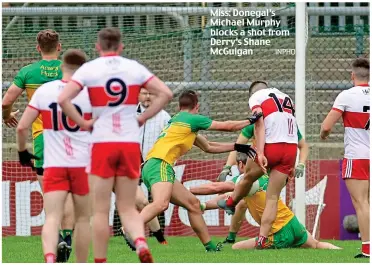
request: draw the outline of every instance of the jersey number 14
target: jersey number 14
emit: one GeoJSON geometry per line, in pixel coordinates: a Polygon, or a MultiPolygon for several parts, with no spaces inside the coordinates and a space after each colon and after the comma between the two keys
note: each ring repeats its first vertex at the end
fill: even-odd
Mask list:
{"type": "MultiPolygon", "coordinates": [[[[282,103],[280,101],[276,95],[275,93],[270,93],[269,96],[270,97],[273,99],[279,112],[288,112],[294,116],[295,110],[293,106],[293,104],[290,98],[289,97],[285,97],[282,103]]],[[[289,118],[288,117],[287,123],[288,121],[288,133],[289,135],[293,135],[294,133],[294,128],[293,119],[289,118]]]]}

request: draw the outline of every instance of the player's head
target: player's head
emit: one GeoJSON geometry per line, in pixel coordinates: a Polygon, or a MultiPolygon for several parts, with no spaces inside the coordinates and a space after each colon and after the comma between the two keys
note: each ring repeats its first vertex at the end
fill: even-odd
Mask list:
{"type": "Polygon", "coordinates": [[[124,46],[122,42],[122,36],[120,30],[117,28],[112,27],[108,27],[103,29],[99,31],[96,46],[96,48],[100,54],[105,53],[114,53],[119,54],[123,51],[124,46]]]}
{"type": "Polygon", "coordinates": [[[187,90],[183,92],[182,93],[179,97],[179,107],[180,111],[187,111],[191,113],[198,113],[199,110],[198,97],[196,92],[192,90],[187,90]]]}
{"type": "Polygon", "coordinates": [[[249,96],[253,95],[256,92],[262,89],[264,89],[268,88],[268,83],[264,81],[258,80],[253,82],[252,83],[249,88],[249,96]]]}
{"type": "Polygon", "coordinates": [[[240,174],[244,173],[246,163],[248,158],[247,154],[243,153],[237,152],[236,160],[238,169],[240,174]]]}
{"type": "Polygon", "coordinates": [[[62,68],[63,75],[69,74],[71,75],[87,61],[87,57],[85,53],[83,51],[76,49],[69,49],[63,54],[62,63],[61,70],[62,68]]]}
{"type": "Polygon", "coordinates": [[[353,81],[355,86],[356,85],[358,85],[355,83],[367,83],[369,82],[370,68],[369,60],[364,58],[357,58],[352,64],[352,71],[351,78],[353,81]]]}
{"type": "Polygon", "coordinates": [[[48,29],[40,31],[37,35],[37,44],[36,49],[43,55],[50,55],[58,53],[61,51],[61,45],[59,37],[59,35],[56,31],[49,29],[48,29]]]}
{"type": "Polygon", "coordinates": [[[146,88],[141,88],[139,95],[139,101],[142,106],[146,108],[148,108],[149,107],[151,103],[152,95],[146,88]]]}

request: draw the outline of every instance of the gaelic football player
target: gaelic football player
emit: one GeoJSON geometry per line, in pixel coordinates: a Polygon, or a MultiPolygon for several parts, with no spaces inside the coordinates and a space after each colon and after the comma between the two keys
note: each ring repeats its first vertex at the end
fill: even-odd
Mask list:
{"type": "MultiPolygon", "coordinates": [[[[62,112],[57,103],[57,98],[75,71],[86,62],[86,56],[81,50],[67,50],[63,57],[63,62],[61,66],[63,75],[61,80],[52,81],[41,85],[33,95],[17,127],[17,140],[20,159],[29,163],[32,156],[26,149],[26,145],[28,130],[40,114],[43,121],[42,126],[45,144],[44,149],[45,154],[43,183],[44,199],[44,206],[46,217],[42,232],[42,239],[44,256],[47,263],[56,262],[56,254],[58,239],[58,229],[63,217],[63,210],[68,193],[72,193],[75,212],[76,259],[77,263],[87,262],[90,240],[90,209],[88,177],[85,171],[89,157],[90,132],[82,130],[78,125],[72,123],[62,112]]],[[[92,111],[86,89],[73,101],[76,108],[85,118],[90,119],[92,111]]]]}
{"type": "MultiPolygon", "coordinates": [[[[285,204],[280,198],[278,204],[277,214],[269,233],[269,238],[267,248],[277,248],[275,249],[300,247],[305,248],[330,249],[340,249],[340,248],[329,243],[325,242],[320,242],[313,238],[312,236],[300,222],[290,209],[285,204]]],[[[269,178],[267,175],[263,175],[253,183],[252,187],[243,200],[251,215],[258,224],[261,224],[262,215],[265,208],[266,194],[269,178]]],[[[209,191],[213,191],[215,195],[222,192],[234,191],[234,182],[216,182],[197,186],[189,190],[195,194],[213,194],[209,191]],[[213,183],[213,188],[207,187],[213,183]]],[[[238,169],[241,175],[233,180],[237,185],[244,175],[245,166],[248,158],[246,154],[238,153],[236,160],[238,164],[238,169]]],[[[254,249],[258,237],[236,243],[231,247],[234,249],[254,249]]],[[[218,208],[217,201],[222,198],[226,198],[229,194],[222,194],[202,205],[207,210],[216,209],[218,208]]]]}
{"type": "MultiPolygon", "coordinates": [[[[188,90],[182,93],[179,98],[179,104],[180,112],[171,118],[167,127],[166,126],[153,147],[148,154],[142,172],[142,178],[146,186],[151,193],[154,201],[148,205],[141,211],[141,215],[145,223],[146,223],[168,208],[169,202],[183,207],[187,209],[190,222],[193,229],[205,247],[207,251],[217,251],[219,249],[211,240],[199,206],[199,200],[193,195],[179,182],[175,178],[175,174],[173,170],[173,166],[180,157],[185,154],[195,145],[206,152],[213,153],[217,153],[228,152],[234,150],[234,143],[210,143],[204,137],[197,135],[198,131],[203,130],[236,131],[256,121],[260,116],[255,116],[243,121],[224,121],[226,122],[213,121],[207,117],[198,114],[199,107],[197,94],[194,91],[188,90]]],[[[245,146],[247,152],[250,146],[245,146]]]]}
{"type": "Polygon", "coordinates": [[[85,129],[91,129],[92,125],[87,122],[72,104],[71,100],[78,96],[84,86],[87,86],[92,107],[93,116],[96,120],[92,134],[92,150],[90,163],[88,171],[93,179],[92,191],[93,195],[93,242],[94,258],[96,263],[106,262],[108,243],[110,234],[109,225],[109,214],[112,190],[115,189],[117,210],[124,228],[134,240],[138,255],[141,262],[154,262],[145,238],[144,224],[135,205],[135,200],[140,170],[140,146],[139,141],[140,127],[145,121],[153,116],[162,109],[171,99],[173,95],[170,89],[144,66],[136,61],[119,56],[123,50],[122,38],[120,30],[116,28],[106,28],[99,31],[96,47],[100,57],[85,64],[75,72],[71,80],[66,86],[59,98],[59,102],[63,110],[72,120],[85,129]],[[155,96],[154,102],[144,113],[137,117],[136,113],[138,101],[138,95],[141,87],[144,87],[155,96]]]}
{"type": "Polygon", "coordinates": [[[362,242],[361,253],[355,256],[355,258],[369,258],[370,254],[370,205],[369,201],[370,193],[370,105],[370,88],[369,84],[370,76],[370,65],[368,60],[363,58],[358,58],[352,64],[352,69],[351,78],[355,86],[342,92],[337,96],[332,109],[322,123],[320,137],[324,140],[328,138],[334,125],[342,116],[345,129],[344,143],[345,147],[344,157],[342,167],[342,176],[345,181],[346,186],[351,196],[352,202],[356,212],[362,242]]]}
{"type": "MultiPolygon", "coordinates": [[[[61,44],[59,39],[59,35],[55,30],[47,29],[39,32],[36,39],[37,43],[36,49],[41,55],[41,60],[23,67],[17,74],[12,84],[5,93],[2,103],[3,120],[5,125],[9,127],[16,127],[18,122],[16,117],[19,111],[12,111],[13,105],[23,92],[26,91],[28,102],[32,96],[42,84],[55,80],[60,80],[62,77],[61,66],[61,62],[58,58],[61,51],[61,44]]],[[[64,211],[64,218],[62,219],[59,243],[63,245],[67,244],[68,248],[61,248],[58,254],[57,261],[62,262],[67,261],[72,243],[72,235],[74,220],[71,196],[69,194],[64,211]]],[[[36,172],[41,188],[43,188],[43,166],[44,156],[43,152],[44,148],[42,122],[42,118],[40,115],[32,125],[33,153],[39,158],[30,166],[35,167],[36,172]]]]}

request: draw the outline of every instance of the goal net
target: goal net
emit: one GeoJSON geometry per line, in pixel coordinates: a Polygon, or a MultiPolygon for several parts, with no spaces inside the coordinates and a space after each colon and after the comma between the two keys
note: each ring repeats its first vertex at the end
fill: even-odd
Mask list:
{"type": "MultiPolygon", "coordinates": [[[[210,3],[203,5],[199,3],[159,4],[155,6],[146,4],[122,4],[113,5],[101,5],[89,10],[92,5],[60,5],[48,6],[48,13],[41,6],[28,6],[29,13],[19,16],[9,13],[3,13],[3,69],[2,76],[4,93],[21,67],[40,59],[35,47],[36,43],[36,35],[41,29],[52,28],[59,32],[63,49],[76,48],[84,50],[92,60],[97,54],[94,47],[97,33],[100,29],[109,26],[119,27],[123,33],[125,48],[123,56],[140,61],[169,85],[175,93],[175,98],[166,109],[172,115],[177,112],[177,94],[184,89],[194,89],[199,93],[200,113],[208,116],[215,120],[233,120],[245,118],[249,115],[248,101],[248,87],[252,81],[263,80],[287,93],[294,99],[295,84],[295,22],[293,5],[282,3],[242,3],[216,4],[210,3]],[[280,25],[266,25],[232,26],[216,25],[215,20],[223,17],[210,14],[210,9],[215,9],[228,10],[235,8],[242,10],[275,10],[275,16],[263,15],[257,21],[280,20],[280,25]],[[251,45],[244,47],[234,46],[239,49],[247,48],[246,54],[239,56],[237,51],[226,44],[217,47],[223,51],[214,52],[211,39],[224,40],[244,39],[250,37],[251,45]],[[272,30],[273,35],[236,37],[213,36],[212,30],[226,31],[231,30],[255,31],[272,30]],[[258,40],[270,41],[270,45],[253,45],[258,40]]],[[[330,104],[327,100],[333,100],[339,90],[331,90],[323,87],[324,82],[334,78],[327,72],[339,64],[347,68],[347,56],[340,43],[352,37],[324,36],[319,34],[308,39],[308,79],[313,86],[308,88],[306,111],[309,118],[306,125],[306,137],[311,147],[306,176],[306,201],[308,205],[306,224],[308,230],[312,232],[318,205],[319,192],[308,192],[315,188],[321,179],[319,159],[327,153],[317,139],[320,123],[330,104]],[[328,55],[332,58],[344,58],[330,63],[328,55]]],[[[12,235],[22,236],[39,235],[45,218],[41,190],[34,172],[19,165],[17,159],[15,130],[3,127],[3,179],[2,183],[3,215],[3,236],[12,235]]],[[[175,169],[176,177],[187,187],[214,181],[225,163],[227,155],[211,155],[194,148],[177,163],[175,169]]],[[[170,205],[165,214],[165,231],[167,235],[177,236],[194,235],[185,209],[170,205]]],[[[227,234],[231,218],[218,209],[204,213],[204,217],[211,234],[223,236],[227,234]]],[[[238,236],[256,236],[259,227],[248,213],[238,236]]],[[[235,141],[239,133],[211,132],[206,131],[201,133],[212,141],[235,141]]],[[[282,193],[282,198],[288,203],[293,202],[295,185],[291,180],[282,193]]],[[[26,106],[25,92],[15,105],[16,109],[24,110],[26,106]]],[[[114,194],[109,224],[114,223],[114,194]]],[[[349,79],[343,76],[333,82],[334,85],[349,79]]],[[[206,201],[214,196],[199,196],[200,201],[206,201]]],[[[332,139],[336,143],[342,143],[341,136],[332,139]]],[[[243,16],[234,18],[235,20],[248,18],[243,16]]],[[[28,144],[31,151],[32,138],[28,144]]]]}

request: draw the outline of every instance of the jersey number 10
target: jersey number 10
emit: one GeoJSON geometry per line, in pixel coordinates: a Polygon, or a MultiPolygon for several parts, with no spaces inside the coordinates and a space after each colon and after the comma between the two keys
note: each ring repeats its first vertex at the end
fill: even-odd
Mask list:
{"type": "MultiPolygon", "coordinates": [[[[52,123],[53,129],[54,131],[58,131],[59,127],[59,118],[60,118],[58,114],[58,104],[56,103],[51,103],[49,106],[50,109],[52,109],[52,123]]],[[[62,112],[61,118],[63,129],[64,129],[70,132],[76,132],[81,128],[77,125],[71,126],[68,121],[68,117],[62,112]]],[[[83,113],[80,107],[74,104],[75,107],[80,114],[81,116],[83,113]]]]}

